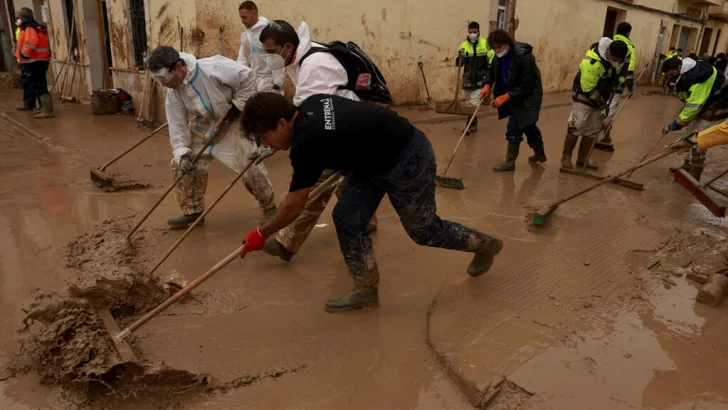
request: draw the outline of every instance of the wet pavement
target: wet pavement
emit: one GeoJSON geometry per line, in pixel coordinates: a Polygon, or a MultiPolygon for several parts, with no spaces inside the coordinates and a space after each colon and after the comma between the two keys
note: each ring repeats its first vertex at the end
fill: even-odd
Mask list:
{"type": "MultiPolygon", "coordinates": [[[[514,174],[495,174],[491,170],[505,155],[505,121],[497,122],[488,107],[477,134],[467,137],[448,175],[464,178],[465,191],[437,189],[439,215],[503,237],[506,247],[489,274],[474,281],[465,274],[469,255],[419,247],[408,238],[390,204],[384,200],[378,212],[380,229],[372,236],[382,278],[379,309],[339,314],[324,313],[323,300],[345,294],[351,287],[328,211],[299,254],[288,264],[260,253],[233,262],[199,288],[205,303],[178,305],[137,331],[133,345],[140,356],[197,374],[208,374],[230,386],[207,394],[176,400],[138,397],[79,402],[56,387],[39,384],[33,373],[0,372],[0,406],[4,408],[237,408],[468,409],[474,403],[496,409],[716,409],[728,407],[728,389],[720,376],[728,358],[726,306],[712,308],[694,303],[698,287],[683,276],[686,269],[717,270],[725,261],[725,221],[713,217],[667,173],[666,168],[682,160],[669,157],[635,173],[633,179],[646,183],[642,193],[615,186],[604,187],[562,206],[544,229],[528,227],[526,206],[543,205],[594,182],[557,172],[569,111],[567,94],[547,96],[539,124],[544,134],[549,163],[530,167],[525,143],[514,174]],[[658,259],[661,266],[647,270],[658,259]]],[[[3,178],[0,182],[0,320],[7,329],[17,329],[32,291],[62,288],[76,272],[66,267],[64,246],[106,219],[145,212],[169,182],[170,147],[164,131],[109,169],[152,188],[107,193],[90,183],[88,167],[101,165],[149,131],[139,129],[133,117],[92,117],[88,105],[58,104],[58,118],[39,123],[13,109],[18,92],[5,94],[0,107],[3,178]]],[[[261,216],[256,203],[240,183],[160,268],[162,275],[175,271],[190,281],[238,247],[243,234],[256,226],[261,216]]],[[[678,100],[640,95],[626,107],[612,134],[617,152],[594,154],[602,172],[613,172],[641,159],[680,108],[678,100]]],[[[448,121],[413,108],[401,110],[431,138],[441,166],[450,156],[464,121],[448,121]]],[[[291,178],[287,156],[279,154],[265,162],[279,199],[291,178]]],[[[212,163],[207,197],[210,204],[235,175],[219,163],[212,163]]],[[[180,213],[175,200],[170,196],[144,225],[163,229],[166,219],[180,213]]],[[[5,370],[19,349],[13,331],[0,335],[0,367],[5,370]]],[[[707,176],[728,167],[724,148],[709,151],[707,176]]],[[[183,232],[170,232],[151,251],[160,256],[183,232]]]]}

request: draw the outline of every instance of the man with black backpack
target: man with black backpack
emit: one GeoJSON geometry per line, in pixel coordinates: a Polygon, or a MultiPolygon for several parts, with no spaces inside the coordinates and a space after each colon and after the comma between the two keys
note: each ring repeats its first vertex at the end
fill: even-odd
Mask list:
{"type": "MultiPolygon", "coordinates": [[[[360,96],[372,101],[391,103],[392,101],[383,78],[374,64],[355,44],[337,42],[326,45],[311,41],[309,28],[305,22],[301,23],[297,31],[288,23],[282,20],[276,20],[269,23],[261,32],[260,40],[266,53],[268,67],[274,71],[285,69],[297,91],[292,100],[297,107],[310,96],[317,94],[332,94],[356,101],[360,101],[360,96]]],[[[278,233],[275,238],[268,239],[263,250],[288,262],[298,252],[318,221],[332,195],[343,182],[343,176],[338,183],[320,192],[320,196],[310,199],[306,208],[296,220],[278,233]]],[[[327,169],[320,176],[317,186],[334,174],[335,170],[327,169]]],[[[377,221],[374,214],[368,226],[369,231],[375,230],[377,221]]]]}

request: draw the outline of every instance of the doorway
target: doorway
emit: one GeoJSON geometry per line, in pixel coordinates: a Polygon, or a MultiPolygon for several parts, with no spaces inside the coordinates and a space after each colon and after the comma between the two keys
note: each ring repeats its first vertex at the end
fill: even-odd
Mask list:
{"type": "Polygon", "coordinates": [[[685,57],[688,53],[687,46],[689,38],[690,32],[689,34],[689,29],[683,26],[680,32],[677,48],[683,50],[683,54],[682,57],[685,57]]]}
{"type": "Polygon", "coordinates": [[[626,21],[626,11],[610,7],[608,7],[606,13],[603,33],[603,37],[612,38],[615,34],[616,28],[619,23],[626,21]]]}
{"type": "Polygon", "coordinates": [[[712,39],[713,29],[711,28],[705,28],[704,30],[702,39],[701,44],[699,50],[698,56],[702,58],[703,54],[707,53],[712,39]]]}

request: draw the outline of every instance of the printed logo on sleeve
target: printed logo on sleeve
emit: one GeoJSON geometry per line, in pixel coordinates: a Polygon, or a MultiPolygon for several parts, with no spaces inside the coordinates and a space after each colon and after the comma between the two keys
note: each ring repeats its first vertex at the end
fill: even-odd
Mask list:
{"type": "Polygon", "coordinates": [[[324,127],[327,130],[335,131],[335,117],[333,101],[331,98],[325,98],[319,101],[321,101],[323,105],[324,118],[325,122],[324,127]]]}

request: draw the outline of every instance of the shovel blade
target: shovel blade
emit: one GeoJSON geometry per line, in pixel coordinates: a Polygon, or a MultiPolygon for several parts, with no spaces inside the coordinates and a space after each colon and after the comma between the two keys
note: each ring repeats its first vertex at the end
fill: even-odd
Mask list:
{"type": "Polygon", "coordinates": [[[93,182],[97,185],[101,187],[109,185],[112,185],[114,181],[112,177],[109,176],[103,172],[99,169],[95,168],[90,168],[90,177],[93,182]]]}

